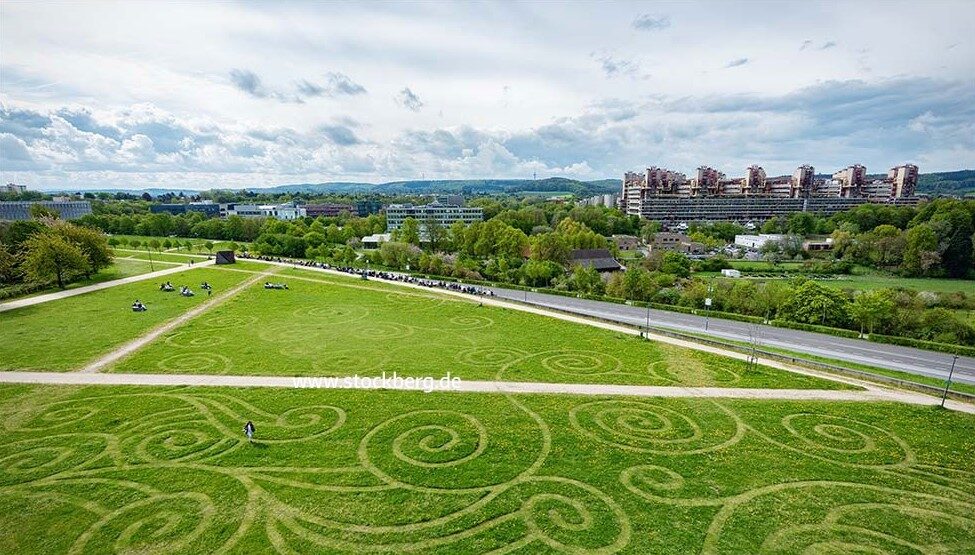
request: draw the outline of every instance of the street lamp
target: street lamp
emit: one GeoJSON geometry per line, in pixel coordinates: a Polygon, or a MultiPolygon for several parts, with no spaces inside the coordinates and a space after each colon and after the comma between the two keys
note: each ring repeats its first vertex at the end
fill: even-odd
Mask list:
{"type": "Polygon", "coordinates": [[[946,399],[951,383],[954,368],[957,361],[959,357],[958,355],[953,355],[952,363],[951,366],[943,395],[941,403],[941,406],[943,409],[946,399]]]}
{"type": "Polygon", "coordinates": [[[713,283],[709,283],[708,290],[708,295],[705,300],[706,311],[705,330],[707,332],[709,325],[709,315],[710,309],[712,302],[711,294],[713,290],[713,283]]]}
{"type": "Polygon", "coordinates": [[[646,312],[646,337],[649,341],[650,319],[650,303],[651,302],[647,301],[646,312]]]}

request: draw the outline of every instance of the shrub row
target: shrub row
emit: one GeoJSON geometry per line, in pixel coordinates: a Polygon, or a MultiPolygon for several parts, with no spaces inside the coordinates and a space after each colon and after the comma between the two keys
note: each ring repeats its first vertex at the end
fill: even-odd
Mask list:
{"type": "Polygon", "coordinates": [[[965,356],[975,356],[975,348],[961,345],[956,345],[924,340],[920,340],[911,338],[878,334],[869,334],[868,340],[875,342],[905,346],[965,356]]]}

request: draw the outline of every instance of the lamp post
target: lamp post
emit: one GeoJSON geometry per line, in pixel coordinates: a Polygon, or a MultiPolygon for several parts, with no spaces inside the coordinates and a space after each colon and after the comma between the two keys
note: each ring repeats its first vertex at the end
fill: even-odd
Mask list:
{"type": "Polygon", "coordinates": [[[646,312],[646,337],[649,341],[650,318],[650,303],[651,302],[647,301],[646,312]]]}
{"type": "Polygon", "coordinates": [[[950,369],[948,378],[946,384],[941,403],[941,407],[943,408],[945,404],[946,399],[951,383],[954,368],[957,361],[959,357],[958,355],[953,355],[952,363],[950,369]]]}
{"type": "Polygon", "coordinates": [[[711,294],[713,290],[713,283],[709,283],[708,290],[708,297],[706,297],[705,302],[706,310],[705,331],[707,331],[709,326],[709,315],[710,309],[712,302],[711,294]]]}

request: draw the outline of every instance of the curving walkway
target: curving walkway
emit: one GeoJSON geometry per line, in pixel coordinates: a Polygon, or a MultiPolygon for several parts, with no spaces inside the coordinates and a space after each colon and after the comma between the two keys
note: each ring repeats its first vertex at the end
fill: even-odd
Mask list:
{"type": "Polygon", "coordinates": [[[182,265],[157,271],[72,289],[11,301],[0,304],[0,312],[26,307],[109,288],[130,283],[154,279],[191,269],[213,265],[213,259],[191,265],[182,265]]]}

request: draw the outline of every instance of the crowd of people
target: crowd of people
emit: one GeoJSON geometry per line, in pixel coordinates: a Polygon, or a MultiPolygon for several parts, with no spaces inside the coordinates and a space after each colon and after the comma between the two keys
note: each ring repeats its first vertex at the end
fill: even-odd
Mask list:
{"type": "Polygon", "coordinates": [[[474,295],[494,296],[493,290],[473,285],[432,279],[418,278],[408,274],[341,266],[335,266],[325,263],[308,260],[301,260],[270,256],[254,255],[244,252],[239,258],[290,264],[298,266],[332,270],[368,278],[374,278],[399,282],[431,288],[437,288],[474,295]]]}

